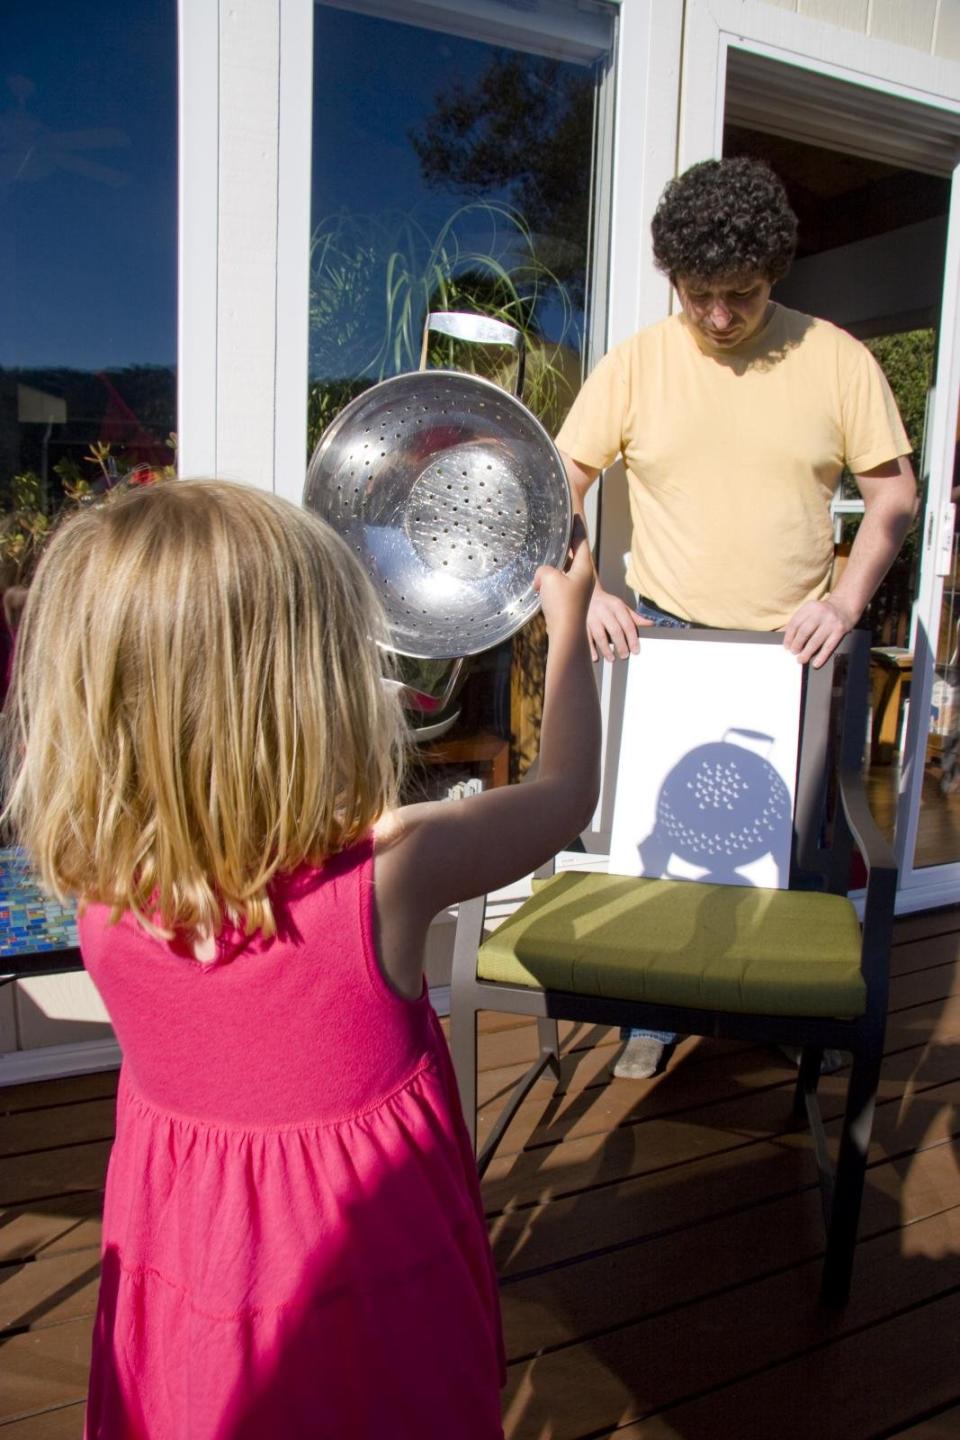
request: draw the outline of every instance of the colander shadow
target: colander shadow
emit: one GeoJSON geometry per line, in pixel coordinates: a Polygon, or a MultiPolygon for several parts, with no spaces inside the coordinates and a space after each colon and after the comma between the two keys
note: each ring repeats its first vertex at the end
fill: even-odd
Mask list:
{"type": "MultiPolygon", "coordinates": [[[[702,872],[699,878],[726,884],[754,884],[742,869],[777,851],[776,841],[790,824],[792,810],[789,790],[775,767],[761,754],[725,739],[701,745],[684,755],[664,779],[657,798],[654,828],[637,846],[642,874],[667,878],[685,878],[670,868],[674,857],[702,872]]],[[[753,741],[773,743],[773,737],[756,731],[727,731],[748,736],[753,741]]],[[[776,861],[776,885],[781,883],[781,865],[776,861]]]]}

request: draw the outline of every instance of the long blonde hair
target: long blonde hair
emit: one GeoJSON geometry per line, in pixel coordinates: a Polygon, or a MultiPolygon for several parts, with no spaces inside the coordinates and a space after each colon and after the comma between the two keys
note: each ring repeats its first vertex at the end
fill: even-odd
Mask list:
{"type": "Polygon", "coordinates": [[[74,517],[55,535],[36,572],[20,629],[6,717],[7,820],[53,892],[104,902],[171,930],[216,934],[226,917],[269,936],[276,928],[267,888],[274,874],[322,860],[358,839],[396,798],[405,735],[398,704],[382,681],[380,652],[387,628],[372,586],[346,544],[321,520],[262,490],[218,481],[184,481],[144,489],[74,517]]]}

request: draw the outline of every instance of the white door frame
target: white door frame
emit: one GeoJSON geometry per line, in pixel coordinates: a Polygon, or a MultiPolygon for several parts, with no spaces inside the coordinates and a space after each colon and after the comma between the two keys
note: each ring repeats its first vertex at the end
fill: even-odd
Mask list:
{"type": "MultiPolygon", "coordinates": [[[[687,0],[680,115],[679,170],[722,152],[727,53],[737,47],[823,76],[892,94],[943,112],[954,123],[960,112],[960,64],[803,17],[758,0],[687,0]]],[[[925,751],[933,662],[926,636],[937,634],[943,580],[934,573],[933,556],[948,537],[940,533],[940,519],[950,490],[960,371],[960,173],[954,171],[941,318],[938,382],[931,419],[929,513],[936,523],[924,529],[920,586],[914,612],[916,651],[896,839],[900,871],[898,909],[903,911],[954,902],[960,892],[960,863],[917,869],[912,862],[916,839],[923,766],[914,759],[925,751]]]]}
{"type": "MultiPolygon", "coordinates": [[[[671,284],[654,265],[650,222],[664,186],[677,173],[677,100],[680,82],[683,7],[658,0],[630,0],[621,7],[616,61],[615,140],[610,223],[610,260],[605,341],[588,359],[592,367],[606,350],[625,340],[638,329],[670,314],[671,284]]],[[[596,531],[596,488],[587,495],[586,519],[596,544],[600,580],[607,589],[625,594],[623,553],[631,522],[621,461],[604,475],[599,535],[596,531]]],[[[598,852],[608,845],[616,781],[616,753],[603,744],[601,795],[591,828],[598,852]]],[[[617,713],[623,701],[622,686],[616,685],[615,667],[604,662],[598,675],[605,736],[618,732],[617,713]]]]}
{"type": "Polygon", "coordinates": [[[218,475],[267,488],[299,503],[305,478],[306,446],[313,0],[179,0],[179,146],[178,463],[181,476],[218,475]]]}

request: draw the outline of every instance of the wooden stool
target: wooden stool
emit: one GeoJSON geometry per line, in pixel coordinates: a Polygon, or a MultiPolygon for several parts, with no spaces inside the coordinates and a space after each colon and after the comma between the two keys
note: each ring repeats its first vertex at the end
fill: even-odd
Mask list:
{"type": "Polygon", "coordinates": [[[901,646],[872,647],[870,654],[871,695],[872,701],[871,764],[890,764],[897,747],[904,702],[909,696],[913,664],[913,653],[901,646]]]}
{"type": "Polygon", "coordinates": [[[488,789],[508,784],[509,777],[509,740],[490,732],[480,731],[466,734],[453,733],[418,749],[413,757],[417,763],[427,766],[454,764],[468,764],[473,766],[488,789]]]}

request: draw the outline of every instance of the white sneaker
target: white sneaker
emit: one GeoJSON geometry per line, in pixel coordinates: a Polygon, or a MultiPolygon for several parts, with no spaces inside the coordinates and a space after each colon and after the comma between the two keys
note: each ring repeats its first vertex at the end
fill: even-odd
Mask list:
{"type": "MultiPolygon", "coordinates": [[[[822,1056],[820,1071],[824,1075],[834,1074],[841,1069],[845,1063],[842,1052],[834,1049],[824,1049],[822,1056]]],[[[794,1065],[799,1069],[801,1058],[801,1048],[787,1045],[783,1045],[778,1047],[782,1054],[794,1065]]]]}
{"type": "Polygon", "coordinates": [[[665,1047],[661,1041],[651,1035],[639,1035],[628,1038],[611,1072],[616,1078],[639,1079],[652,1077],[659,1067],[665,1047]]]}

